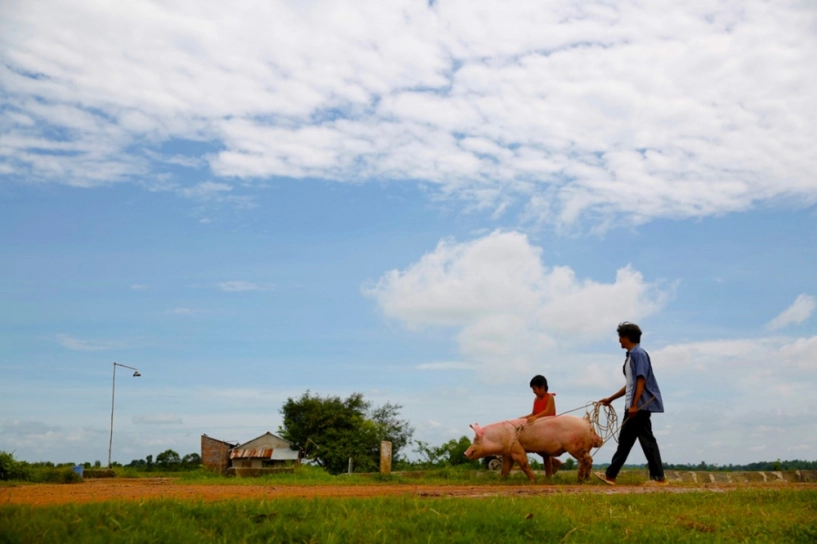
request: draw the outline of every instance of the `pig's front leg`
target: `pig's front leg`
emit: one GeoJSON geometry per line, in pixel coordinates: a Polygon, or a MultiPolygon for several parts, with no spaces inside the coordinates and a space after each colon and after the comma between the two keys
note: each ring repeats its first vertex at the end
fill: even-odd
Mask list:
{"type": "Polygon", "coordinates": [[[526,474],[530,482],[536,481],[534,475],[528,463],[527,455],[524,449],[520,446],[517,443],[513,449],[512,448],[511,454],[512,460],[518,463],[522,471],[526,474]]]}

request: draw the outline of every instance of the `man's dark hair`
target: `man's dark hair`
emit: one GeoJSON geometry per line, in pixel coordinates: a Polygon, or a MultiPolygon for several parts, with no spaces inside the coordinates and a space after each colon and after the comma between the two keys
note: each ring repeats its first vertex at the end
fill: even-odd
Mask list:
{"type": "Polygon", "coordinates": [[[642,332],[638,325],[626,321],[619,324],[617,330],[619,337],[625,337],[634,343],[639,344],[642,336],[642,332]]]}
{"type": "Polygon", "coordinates": [[[547,380],[544,376],[540,375],[536,375],[531,379],[530,383],[530,387],[544,387],[546,392],[548,390],[548,385],[547,380]]]}

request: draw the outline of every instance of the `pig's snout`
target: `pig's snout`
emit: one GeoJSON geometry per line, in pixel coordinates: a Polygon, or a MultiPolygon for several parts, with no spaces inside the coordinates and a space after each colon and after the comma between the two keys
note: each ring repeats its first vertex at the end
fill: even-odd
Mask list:
{"type": "Polygon", "coordinates": [[[471,446],[464,452],[464,455],[469,459],[471,459],[475,451],[475,447],[471,446]]]}

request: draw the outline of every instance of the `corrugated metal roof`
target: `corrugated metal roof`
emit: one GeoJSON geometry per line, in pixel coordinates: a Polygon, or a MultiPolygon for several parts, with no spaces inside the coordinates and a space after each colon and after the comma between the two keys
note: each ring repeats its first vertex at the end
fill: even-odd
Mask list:
{"type": "Polygon", "coordinates": [[[230,453],[230,459],[243,458],[241,459],[254,458],[272,459],[273,449],[269,448],[262,448],[260,449],[233,449],[230,453]]]}

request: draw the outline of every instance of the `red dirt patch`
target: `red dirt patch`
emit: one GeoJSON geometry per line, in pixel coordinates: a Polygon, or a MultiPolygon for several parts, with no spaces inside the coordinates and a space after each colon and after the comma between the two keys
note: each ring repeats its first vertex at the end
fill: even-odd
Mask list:
{"type": "Polygon", "coordinates": [[[631,493],[679,493],[695,491],[723,492],[740,488],[762,488],[817,489],[817,484],[767,484],[703,485],[697,486],[681,485],[662,488],[646,488],[637,486],[563,485],[534,484],[492,486],[387,484],[346,486],[242,485],[218,485],[177,483],[173,478],[123,479],[87,480],[80,484],[41,484],[0,487],[0,504],[30,505],[34,506],[112,501],[137,501],[155,499],[173,499],[211,501],[235,499],[307,498],[326,497],[371,497],[404,496],[435,498],[443,497],[538,496],[566,493],[597,493],[608,494],[631,493]]]}

